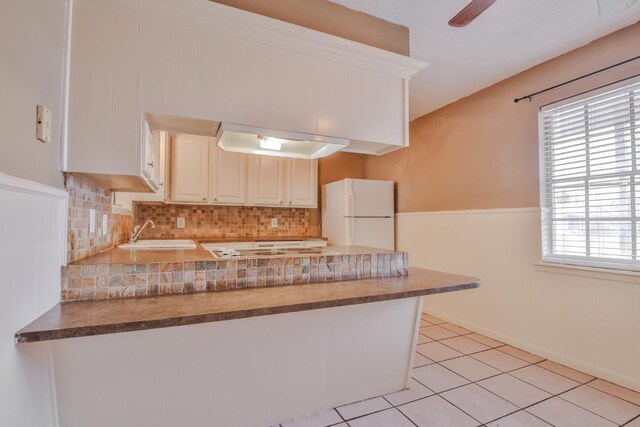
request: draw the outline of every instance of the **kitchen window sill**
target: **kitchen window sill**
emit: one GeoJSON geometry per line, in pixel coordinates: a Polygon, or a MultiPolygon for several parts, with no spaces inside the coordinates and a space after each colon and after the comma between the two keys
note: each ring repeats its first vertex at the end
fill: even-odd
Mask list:
{"type": "Polygon", "coordinates": [[[640,284],[640,272],[636,271],[583,266],[577,265],[554,263],[541,261],[534,264],[534,270],[542,272],[555,274],[559,274],[596,279],[600,279],[610,281],[640,284]]]}

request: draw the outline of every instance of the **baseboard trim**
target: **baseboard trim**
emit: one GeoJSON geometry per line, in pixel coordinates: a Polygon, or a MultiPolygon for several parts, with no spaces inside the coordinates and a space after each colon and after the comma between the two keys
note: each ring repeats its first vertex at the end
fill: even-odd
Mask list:
{"type": "Polygon", "coordinates": [[[553,361],[602,379],[633,390],[640,393],[640,381],[617,373],[558,353],[532,344],[509,335],[500,333],[490,329],[482,327],[436,310],[428,310],[424,309],[424,312],[439,318],[458,325],[470,330],[532,353],[553,361]]]}

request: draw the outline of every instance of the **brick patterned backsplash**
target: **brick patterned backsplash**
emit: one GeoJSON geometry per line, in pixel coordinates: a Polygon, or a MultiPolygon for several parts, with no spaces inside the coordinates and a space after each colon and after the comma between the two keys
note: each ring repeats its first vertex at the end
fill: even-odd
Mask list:
{"type": "Polygon", "coordinates": [[[160,203],[148,203],[136,202],[134,208],[134,222],[141,225],[145,220],[150,219],[157,225],[155,229],[147,227],[140,237],[144,239],[155,238],[218,238],[241,237],[276,236],[308,236],[310,227],[309,210],[302,208],[283,208],[232,206],[167,205],[160,203]],[[183,230],[176,227],[176,221],[178,217],[185,217],[186,226],[183,230]],[[271,228],[271,218],[278,218],[278,228],[271,228]]]}
{"type": "Polygon", "coordinates": [[[234,259],[210,261],[150,263],[140,264],[106,264],[72,265],[62,268],[62,286],[61,297],[62,301],[70,301],[150,296],[261,287],[304,284],[384,277],[396,277],[408,275],[409,263],[407,252],[384,253],[373,253],[359,255],[307,256],[267,258],[234,259]]]}
{"type": "Polygon", "coordinates": [[[132,217],[128,215],[120,215],[112,213],[112,192],[98,184],[81,176],[70,174],[66,174],[66,187],[69,194],[67,251],[67,261],[70,263],[96,254],[127,241],[132,227],[132,217]],[[95,209],[96,214],[95,233],[89,233],[89,209],[95,209]],[[106,235],[102,235],[102,228],[103,214],[108,214],[108,227],[106,235]]]}

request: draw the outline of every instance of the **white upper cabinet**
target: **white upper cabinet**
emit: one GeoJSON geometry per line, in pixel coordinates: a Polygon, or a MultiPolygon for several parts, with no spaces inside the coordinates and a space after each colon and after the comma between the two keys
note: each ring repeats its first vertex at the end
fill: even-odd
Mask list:
{"type": "Polygon", "coordinates": [[[317,82],[316,61],[311,57],[278,49],[270,48],[268,52],[267,79],[267,127],[272,129],[287,130],[315,134],[317,133],[317,82]]]}
{"type": "Polygon", "coordinates": [[[139,85],[139,110],[144,113],[165,114],[173,114],[173,106],[174,80],[173,74],[174,68],[174,52],[175,26],[169,22],[143,17],[140,21],[140,42],[139,85]]]}
{"type": "Polygon", "coordinates": [[[388,138],[387,143],[397,146],[409,146],[409,133],[408,128],[409,122],[408,99],[408,81],[395,77],[388,77],[389,90],[387,99],[388,105],[387,119],[389,124],[388,138]]]}
{"type": "Polygon", "coordinates": [[[212,141],[210,149],[211,160],[210,161],[210,203],[217,204],[232,204],[241,205],[247,203],[247,165],[249,156],[245,154],[230,152],[226,152],[220,148],[212,141]]]}
{"type": "Polygon", "coordinates": [[[317,206],[317,160],[292,159],[288,159],[287,164],[287,204],[291,206],[312,208],[317,206]]]}
{"type": "Polygon", "coordinates": [[[221,121],[226,121],[228,113],[227,103],[228,99],[228,68],[225,59],[226,51],[231,39],[214,34],[202,31],[198,32],[197,47],[196,78],[197,87],[196,102],[196,118],[221,121]]]}
{"type": "Polygon", "coordinates": [[[363,71],[362,88],[362,109],[363,129],[362,140],[394,145],[405,145],[404,94],[404,80],[369,71],[363,71]]]}
{"type": "Polygon", "coordinates": [[[286,163],[287,159],[270,156],[253,156],[253,205],[285,206],[285,199],[286,193],[285,189],[286,169],[286,163]]]}
{"type": "Polygon", "coordinates": [[[318,84],[318,133],[322,135],[358,140],[362,139],[362,72],[359,68],[325,60],[317,60],[318,84]]]}
{"type": "Polygon", "coordinates": [[[206,203],[208,199],[209,177],[209,152],[210,138],[184,135],[171,137],[171,177],[170,181],[171,195],[171,201],[175,202],[196,203],[206,203]]]}
{"type": "MultiPolygon", "coordinates": [[[[74,21],[70,60],[69,114],[67,170],[75,172],[110,172],[112,130],[111,125],[114,47],[115,13],[98,5],[79,3],[74,8],[74,21]]],[[[130,120],[135,121],[135,109],[130,120]]],[[[126,98],[123,103],[127,105],[126,98]]]]}
{"type": "Polygon", "coordinates": [[[264,46],[235,39],[228,48],[226,60],[229,68],[228,85],[228,116],[227,121],[238,124],[251,125],[261,127],[266,127],[267,81],[266,77],[267,59],[267,51],[264,46]]]}
{"type": "Polygon", "coordinates": [[[182,117],[198,118],[197,106],[198,94],[197,66],[198,62],[198,32],[191,28],[180,25],[176,25],[175,30],[174,48],[173,55],[174,59],[173,110],[174,115],[182,117]]]}
{"type": "MultiPolygon", "coordinates": [[[[147,156],[143,142],[142,122],[146,117],[172,116],[350,139],[352,144],[345,151],[380,154],[408,145],[407,87],[409,78],[427,65],[417,60],[221,5],[200,0],[128,1],[74,0],[68,68],[69,78],[64,171],[82,173],[120,191],[147,191],[151,189],[143,171],[147,156]]],[[[190,129],[179,129],[186,133],[199,133],[190,129]]]]}

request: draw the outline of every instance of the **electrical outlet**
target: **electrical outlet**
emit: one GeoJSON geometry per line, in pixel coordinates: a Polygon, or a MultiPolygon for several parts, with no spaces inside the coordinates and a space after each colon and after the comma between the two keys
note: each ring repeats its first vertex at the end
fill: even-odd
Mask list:
{"type": "Polygon", "coordinates": [[[95,233],[96,221],[96,213],[95,209],[90,209],[89,212],[89,233],[95,233]]]}
{"type": "Polygon", "coordinates": [[[271,218],[271,227],[273,228],[277,228],[278,226],[278,219],[276,218],[271,218]]]}
{"type": "Polygon", "coordinates": [[[102,235],[107,235],[108,233],[108,220],[109,222],[108,214],[103,214],[102,219],[102,235]]]}
{"type": "Polygon", "coordinates": [[[178,229],[184,229],[185,227],[185,218],[183,217],[178,217],[177,220],[177,225],[176,225],[178,229]]]}

